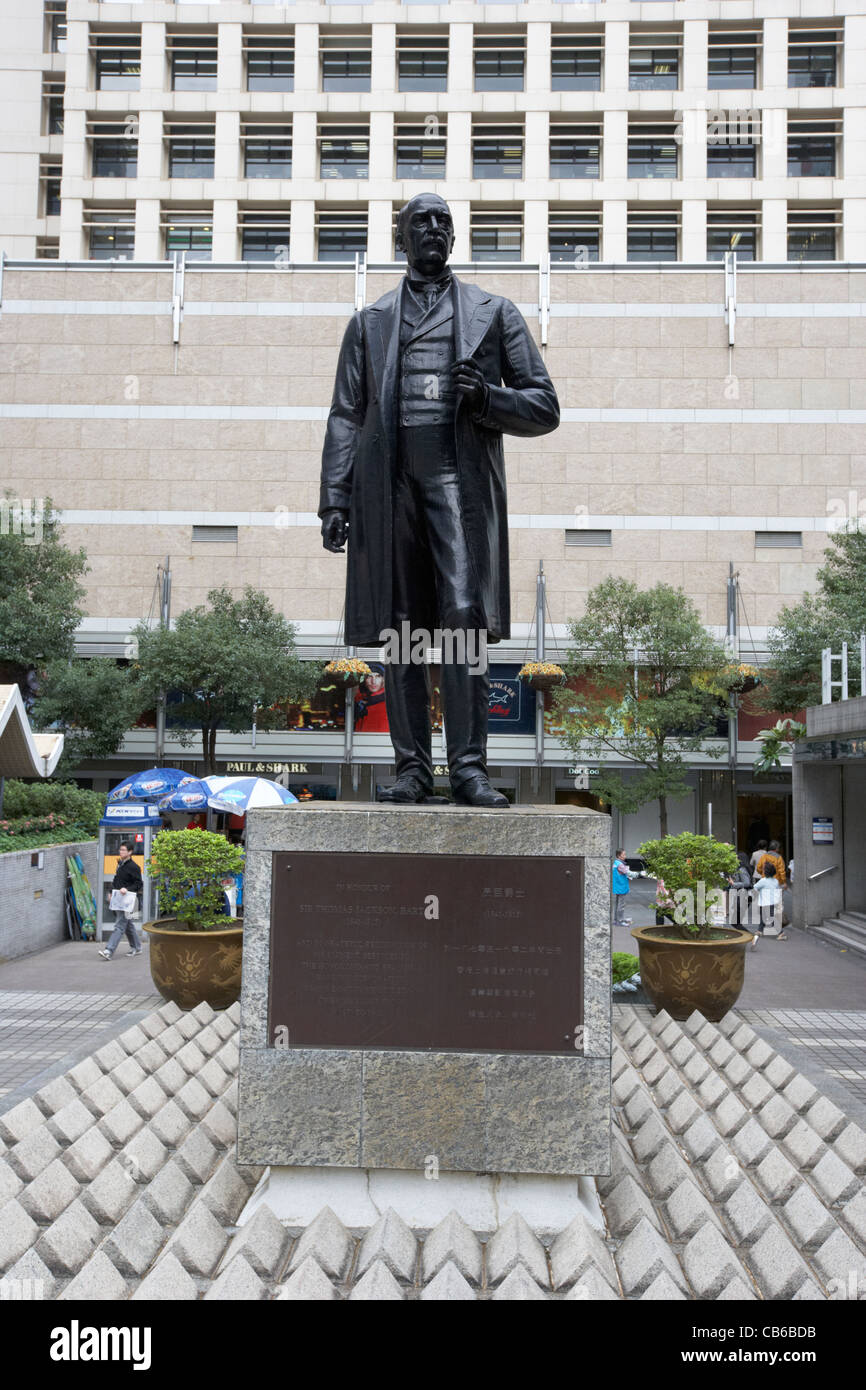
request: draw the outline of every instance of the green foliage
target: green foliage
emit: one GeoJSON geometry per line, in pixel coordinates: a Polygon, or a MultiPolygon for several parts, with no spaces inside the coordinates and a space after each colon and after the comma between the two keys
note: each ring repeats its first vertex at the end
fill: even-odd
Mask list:
{"type": "Polygon", "coordinates": [[[78,787],[74,783],[50,780],[37,783],[10,779],[5,782],[3,811],[10,821],[33,819],[53,815],[61,817],[66,824],[82,832],[81,839],[98,835],[98,827],[106,802],[105,794],[78,787]]]}
{"type": "Polygon", "coordinates": [[[712,757],[722,756],[723,748],[706,748],[705,741],[715,735],[715,720],[722,711],[724,698],[736,677],[723,647],[709,636],[692,601],[683,591],[661,583],[646,591],[623,579],[609,576],[590,592],[584,617],[570,623],[569,679],[582,681],[581,691],[565,690],[555,693],[555,704],[562,740],[577,759],[598,758],[612,751],[640,774],[628,779],[602,765],[593,789],[623,813],[632,813],[647,802],[658,800],[661,834],[667,831],[667,801],[688,794],[686,756],[700,749],[712,757]]]}
{"type": "MultiPolygon", "coordinates": [[[[72,551],[61,542],[59,524],[50,498],[45,498],[40,537],[16,534],[12,526],[0,528],[0,660],[13,680],[20,680],[30,666],[40,668],[53,660],[72,656],[74,632],[82,615],[79,603],[84,591],[79,581],[87,569],[85,550],[72,551]]],[[[13,506],[15,500],[7,491],[5,495],[5,507],[13,506]]]]}
{"type": "Polygon", "coordinates": [[[712,925],[708,911],[710,894],[728,888],[728,876],[736,873],[739,864],[734,846],[713,837],[684,832],[678,835],[647,841],[640,845],[637,852],[646,862],[650,876],[663,881],[669,898],[684,891],[692,895],[693,920],[679,921],[680,911],[676,912],[671,930],[686,939],[708,939],[712,925]]]}
{"type": "Polygon", "coordinates": [[[792,752],[795,741],[807,733],[806,725],[789,718],[777,721],[771,728],[760,731],[757,736],[761,746],[761,751],[753,766],[753,771],[758,773],[771,771],[781,766],[781,756],[783,752],[792,752]]]}
{"type": "Polygon", "coordinates": [[[68,821],[64,817],[51,813],[44,815],[19,817],[0,820],[0,853],[30,849],[41,846],[69,843],[94,838],[94,834],[75,821],[68,821]]]}
{"type": "Polygon", "coordinates": [[[619,984],[631,978],[639,969],[639,958],[629,953],[615,952],[612,955],[612,984],[619,984]]]}
{"type": "MultiPolygon", "coordinates": [[[[150,629],[142,623],[136,630],[139,649],[138,691],[141,708],[154,705],[161,690],[181,692],[182,700],[171,705],[172,715],[200,729],[206,775],[214,771],[216,730],[220,727],[239,734],[251,729],[254,710],[258,728],[274,727],[284,715],[271,709],[279,701],[299,701],[313,691],[321,669],[316,664],[302,663],[295,653],[295,627],[273,608],[266,594],[247,585],[242,598],[236,600],[225,586],[208,593],[208,607],[200,606],[181,613],[172,629],[150,629]]],[[[172,732],[183,745],[191,743],[195,734],[181,726],[172,732]]]]}
{"type": "Polygon", "coordinates": [[[159,889],[160,916],[174,918],[191,930],[222,929],[231,924],[224,913],[224,901],[221,877],[235,874],[244,870],[244,851],[221,835],[198,829],[178,831],[162,830],[154,837],[151,855],[146,864],[147,871],[159,889]]]}
{"type": "Polygon", "coordinates": [[[849,643],[849,680],[855,688],[859,687],[859,636],[866,626],[866,534],[858,529],[834,534],[824,554],[824,563],[817,576],[819,588],[794,605],[782,608],[769,635],[771,666],[763,675],[763,687],[755,701],[765,710],[791,714],[809,706],[821,703],[821,653],[824,648],[840,651],[842,642],[849,643]]]}
{"type": "Polygon", "coordinates": [[[73,770],[85,760],[109,757],[117,751],[127,731],[141,711],[141,700],[129,670],[118,666],[109,658],[90,658],[50,663],[35,704],[32,717],[35,727],[59,729],[64,733],[64,748],[59,767],[61,774],[73,770]]]}

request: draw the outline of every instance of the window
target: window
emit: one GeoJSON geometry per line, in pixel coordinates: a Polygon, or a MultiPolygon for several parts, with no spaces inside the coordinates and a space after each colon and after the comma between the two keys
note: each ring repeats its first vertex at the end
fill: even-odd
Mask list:
{"type": "Polygon", "coordinates": [[[398,91],[446,91],[448,80],[448,37],[439,35],[412,35],[404,34],[397,37],[398,91]]]}
{"type": "Polygon", "coordinates": [[[571,212],[567,213],[551,213],[549,223],[549,251],[552,264],[565,263],[577,265],[600,261],[600,215],[596,213],[571,212]]]}
{"type": "Polygon", "coordinates": [[[560,125],[552,124],[550,128],[550,175],[551,179],[600,178],[601,130],[600,126],[560,125]]]}
{"type": "Polygon", "coordinates": [[[67,51],[67,29],[66,0],[46,0],[45,13],[48,26],[48,37],[49,51],[63,53],[67,51]]]}
{"type": "Polygon", "coordinates": [[[168,37],[168,51],[171,68],[171,90],[182,91],[217,90],[217,35],[188,34],[172,33],[168,37]]]}
{"type": "Polygon", "coordinates": [[[247,87],[248,91],[265,91],[290,92],[294,90],[294,40],[292,35],[274,35],[263,36],[245,36],[244,43],[246,55],[247,87]]]}
{"type": "Polygon", "coordinates": [[[821,177],[834,176],[836,172],[837,127],[833,121],[822,122],[809,118],[789,118],[787,164],[788,177],[821,177]]]}
{"type": "Polygon", "coordinates": [[[215,134],[213,125],[198,124],[186,125],[172,124],[167,127],[168,141],[168,178],[214,178],[215,134]]]}
{"type": "Polygon", "coordinates": [[[678,219],[675,213],[630,212],[628,216],[627,239],[627,260],[632,261],[676,261],[678,257],[678,219]]]}
{"type": "Polygon", "coordinates": [[[566,34],[554,34],[551,40],[551,87],[553,91],[601,91],[602,55],[602,35],[566,34]]]}
{"type": "Polygon", "coordinates": [[[727,139],[722,142],[708,132],[706,140],[706,178],[755,178],[758,155],[758,147],[752,143],[727,143],[727,139]]]}
{"type": "Polygon", "coordinates": [[[292,173],[292,132],[290,124],[266,124],[246,125],[242,127],[241,138],[244,155],[244,178],[289,179],[292,173]]]}
{"type": "Polygon", "coordinates": [[[287,210],[275,210],[271,212],[243,212],[240,219],[241,241],[241,260],[287,264],[289,257],[290,235],[290,220],[287,210]]]}
{"type": "Polygon", "coordinates": [[[89,259],[108,260],[133,260],[135,232],[133,212],[107,210],[91,211],[85,214],[85,225],[89,227],[89,259]]]}
{"type": "Polygon", "coordinates": [[[480,35],[476,33],[474,41],[474,91],[524,91],[525,41],[523,34],[499,35],[480,35]]]}
{"type": "Polygon", "coordinates": [[[760,32],[735,33],[728,31],[709,33],[708,72],[708,87],[713,90],[738,88],[751,89],[758,85],[757,69],[760,40],[760,32]]]}
{"type": "Polygon", "coordinates": [[[166,258],[170,260],[184,252],[186,261],[210,261],[212,254],[212,215],[208,213],[191,213],[166,211],[163,215],[164,219],[166,258]]]}
{"type": "Polygon", "coordinates": [[[369,177],[369,129],[365,126],[319,126],[320,163],[320,178],[325,179],[365,179],[369,177]]]}
{"type": "Polygon", "coordinates": [[[646,40],[633,44],[629,56],[629,90],[676,90],[679,85],[679,48],[669,46],[656,46],[653,41],[646,40]]]}
{"type": "Polygon", "coordinates": [[[323,92],[367,92],[371,90],[371,40],[369,36],[357,35],[326,35],[321,38],[322,88],[323,92]]]}
{"type": "Polygon", "coordinates": [[[612,545],[612,529],[598,528],[581,528],[579,529],[566,529],[565,534],[565,544],[569,546],[596,547],[612,545]]]}
{"type": "Polygon", "coordinates": [[[802,548],[802,533],[798,531],[791,531],[778,530],[772,531],[755,532],[755,548],[802,548]]]}
{"type": "Polygon", "coordinates": [[[707,260],[712,261],[722,261],[727,253],[734,252],[738,259],[746,261],[753,261],[757,259],[757,213],[749,211],[707,212],[707,260]]]}
{"type": "Polygon", "coordinates": [[[238,543],[238,525],[194,524],[192,528],[192,543],[238,543]]]}
{"type": "Polygon", "coordinates": [[[141,77],[141,44],[139,35],[124,34],[100,35],[95,38],[93,50],[95,85],[98,90],[139,90],[141,77]]]}
{"type": "Polygon", "coordinates": [[[837,233],[841,223],[839,210],[794,210],[788,210],[788,261],[835,260],[837,252],[837,233]]]}
{"type": "Polygon", "coordinates": [[[130,121],[114,121],[94,120],[87,123],[92,149],[92,177],[112,177],[133,178],[137,177],[137,160],[138,148],[136,118],[132,117],[130,121]]]}
{"type": "Polygon", "coordinates": [[[474,127],[472,134],[473,176],[477,179],[494,178],[519,179],[523,178],[523,130],[522,126],[502,126],[474,127]]]}
{"type": "Polygon", "coordinates": [[[367,214],[363,212],[337,211],[317,213],[317,257],[319,261],[353,261],[357,253],[366,253],[367,239],[367,214]]]}
{"type": "Polygon", "coordinates": [[[788,88],[829,87],[837,85],[837,54],[841,51],[841,31],[832,29],[818,30],[797,29],[789,26],[788,68],[788,88]]]}
{"type": "Polygon", "coordinates": [[[40,165],[40,179],[42,184],[45,216],[59,216],[61,211],[61,189],[62,165],[56,162],[47,162],[40,165]]]}
{"type": "Polygon", "coordinates": [[[522,253],[522,215],[517,212],[472,212],[470,221],[471,255],[473,261],[484,262],[497,261],[520,261],[522,253]]]}
{"type": "Polygon", "coordinates": [[[62,79],[45,78],[43,82],[43,98],[45,110],[46,134],[62,133],[64,128],[64,99],[65,85],[62,79]]]}
{"type": "Polygon", "coordinates": [[[51,259],[55,260],[59,259],[59,239],[54,237],[37,237],[36,242],[36,259],[51,259]]]}
{"type": "Polygon", "coordinates": [[[399,125],[395,129],[395,176],[399,179],[443,179],[446,173],[446,140],[444,134],[428,134],[426,125],[399,125]]]}
{"type": "Polygon", "coordinates": [[[628,162],[627,173],[629,178],[658,178],[675,179],[678,175],[678,149],[673,128],[665,125],[629,126],[628,143],[628,162]]]}

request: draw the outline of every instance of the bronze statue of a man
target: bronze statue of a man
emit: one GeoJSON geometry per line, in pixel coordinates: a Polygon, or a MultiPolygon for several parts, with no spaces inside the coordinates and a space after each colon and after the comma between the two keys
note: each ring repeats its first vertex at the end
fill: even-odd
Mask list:
{"type": "MultiPolygon", "coordinates": [[[[544,435],[559,424],[558,398],[524,319],[513,303],[458,280],[446,265],[455,239],[449,206],[440,196],[426,192],[410,200],[398,216],[397,247],[406,253],[409,270],[399,286],[353,316],[344,334],[323,451],[319,512],[324,548],[341,553],[348,540],[345,640],[350,645],[379,647],[396,634],[443,631],[466,638],[461,650],[479,651],[479,634],[490,644],[510,635],[507,511],[502,434],[544,435]]],[[[489,783],[486,762],[489,679],[485,663],[447,660],[443,649],[441,689],[450,780],[456,802],[495,808],[508,803],[489,783]]],[[[386,704],[396,763],[397,781],[381,798],[396,803],[422,803],[433,799],[429,667],[405,651],[386,670],[386,704]]]]}

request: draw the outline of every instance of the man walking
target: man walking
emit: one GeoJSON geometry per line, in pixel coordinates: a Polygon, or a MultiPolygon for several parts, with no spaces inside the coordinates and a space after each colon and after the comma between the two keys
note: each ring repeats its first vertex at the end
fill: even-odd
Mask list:
{"type": "MultiPolygon", "coordinates": [[[[459,281],[446,265],[455,240],[449,206],[436,194],[415,196],[398,214],[397,247],[405,251],[409,269],[400,286],[353,316],[343,339],[323,451],[319,515],[325,549],[341,553],[348,542],[345,637],[348,645],[380,647],[395,634],[444,629],[452,635],[452,651],[478,650],[479,633],[490,644],[510,635],[507,511],[502,434],[542,435],[558,427],[559,409],[556,393],[522,315],[510,301],[459,281]]],[[[448,658],[443,643],[441,683],[450,779],[455,801],[474,806],[505,807],[508,801],[489,784],[486,762],[489,679],[486,666],[448,658]]],[[[386,667],[385,695],[398,781],[381,798],[398,804],[433,801],[429,666],[404,652],[386,667]]]]}
{"type": "Polygon", "coordinates": [[[129,956],[135,956],[141,953],[141,943],[134,924],[133,917],[138,895],[144,888],[141,872],[133,857],[128,843],[121,842],[118,853],[118,866],[112,881],[112,893],[110,902],[115,913],[115,923],[107,945],[97,953],[104,959],[111,960],[121,938],[125,934],[130,945],[129,956]]]}

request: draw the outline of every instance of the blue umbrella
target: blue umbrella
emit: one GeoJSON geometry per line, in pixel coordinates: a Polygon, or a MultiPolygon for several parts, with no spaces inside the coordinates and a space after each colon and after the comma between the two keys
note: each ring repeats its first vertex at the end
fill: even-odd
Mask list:
{"type": "Polygon", "coordinates": [[[157,802],[166,795],[191,784],[198,785],[199,779],[177,768],[162,768],[158,767],[135,773],[123,781],[109,793],[108,802],[134,801],[139,802],[157,802]]]}
{"type": "Polygon", "coordinates": [[[183,784],[173,791],[161,797],[158,802],[158,807],[161,812],[171,811],[192,813],[207,811],[209,802],[210,790],[205,781],[195,778],[187,778],[183,784]]]}

